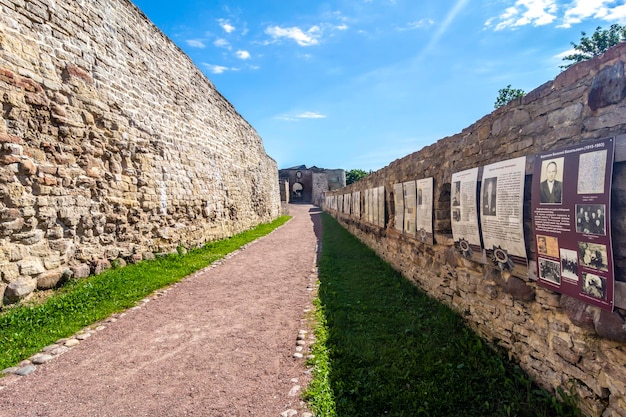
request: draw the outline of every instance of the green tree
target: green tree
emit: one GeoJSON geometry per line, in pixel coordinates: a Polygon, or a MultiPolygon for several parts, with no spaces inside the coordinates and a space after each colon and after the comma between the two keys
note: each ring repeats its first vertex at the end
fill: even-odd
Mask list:
{"type": "Polygon", "coordinates": [[[588,38],[585,32],[581,32],[582,36],[579,44],[570,42],[576,52],[566,56],[562,60],[569,61],[573,61],[566,65],[559,66],[563,69],[568,68],[576,63],[588,60],[603,53],[611,47],[621,42],[626,41],[626,25],[612,24],[609,29],[604,29],[597,27],[594,33],[588,38]]]}
{"type": "Polygon", "coordinates": [[[354,169],[346,171],[346,185],[352,184],[353,183],[368,175],[370,175],[366,171],[359,169],[354,169]]]}
{"type": "Polygon", "coordinates": [[[494,108],[496,109],[503,106],[507,104],[511,101],[517,98],[523,97],[526,93],[521,89],[513,89],[510,84],[504,88],[499,90],[498,94],[499,93],[495,103],[494,104],[494,108]]]}

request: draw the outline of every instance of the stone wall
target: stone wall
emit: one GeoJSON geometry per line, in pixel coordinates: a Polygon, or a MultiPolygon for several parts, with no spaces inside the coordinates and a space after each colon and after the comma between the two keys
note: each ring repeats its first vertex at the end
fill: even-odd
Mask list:
{"type": "Polygon", "coordinates": [[[128,0],[0,0],[0,98],[3,110],[0,125],[0,298],[12,303],[36,288],[47,289],[72,276],[80,277],[106,269],[114,259],[118,264],[150,257],[154,253],[175,251],[178,246],[193,247],[208,241],[226,237],[273,219],[281,213],[276,162],[266,155],[261,138],[182,51],[163,34],[128,0]]]}
{"type": "Polygon", "coordinates": [[[470,326],[492,343],[507,350],[512,358],[543,386],[553,391],[560,387],[576,394],[586,416],[626,416],[626,333],[624,319],[626,312],[626,159],[625,151],[626,134],[626,44],[621,44],[600,57],[578,64],[526,95],[484,117],[458,134],[443,139],[421,150],[396,161],[356,183],[332,194],[339,196],[360,191],[360,208],[359,215],[343,213],[326,207],[349,230],[413,282],[435,298],[449,305],[463,315],[470,326]],[[530,187],[535,160],[533,155],[590,140],[618,136],[612,188],[612,230],[616,284],[615,312],[608,312],[536,285],[534,242],[530,214],[530,187]],[[530,268],[512,274],[490,265],[466,260],[455,248],[451,233],[450,186],[452,173],[521,156],[527,156],[525,211],[525,235],[530,268]],[[393,225],[394,209],[393,184],[429,177],[434,177],[434,222],[435,242],[432,246],[398,232],[393,225]],[[362,217],[365,192],[380,186],[385,188],[385,222],[382,228],[362,217]]]}

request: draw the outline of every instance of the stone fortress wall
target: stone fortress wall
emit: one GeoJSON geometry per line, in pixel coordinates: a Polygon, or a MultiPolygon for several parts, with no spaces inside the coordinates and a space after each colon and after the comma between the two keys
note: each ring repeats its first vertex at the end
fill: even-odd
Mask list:
{"type": "Polygon", "coordinates": [[[626,203],[626,42],[592,60],[577,64],[525,96],[487,115],[461,132],[396,161],[356,183],[327,195],[325,208],[349,230],[405,276],[435,298],[449,305],[464,316],[469,325],[493,344],[502,348],[543,386],[553,391],[560,387],[567,392],[573,389],[585,414],[592,416],[626,416],[626,203]],[[611,215],[615,273],[615,312],[607,311],[537,285],[535,267],[536,255],[531,220],[530,187],[536,154],[606,137],[617,137],[613,174],[611,215]],[[467,260],[455,247],[451,232],[451,177],[453,173],[523,156],[527,156],[524,204],[524,231],[530,266],[523,273],[503,271],[491,264],[467,260]],[[396,230],[394,226],[394,184],[431,177],[434,181],[434,245],[429,245],[396,230]],[[384,198],[379,225],[365,206],[365,195],[378,187],[384,187],[384,198]],[[343,196],[350,196],[350,211],[334,205],[343,196]]]}
{"type": "Polygon", "coordinates": [[[2,108],[0,127],[0,300],[13,303],[37,288],[48,289],[71,276],[83,277],[109,267],[112,262],[120,264],[152,257],[154,253],[175,251],[180,245],[187,248],[232,235],[278,217],[281,208],[276,162],[265,154],[261,138],[182,51],[163,34],[129,0],[0,0],[0,97],[2,108]]]}

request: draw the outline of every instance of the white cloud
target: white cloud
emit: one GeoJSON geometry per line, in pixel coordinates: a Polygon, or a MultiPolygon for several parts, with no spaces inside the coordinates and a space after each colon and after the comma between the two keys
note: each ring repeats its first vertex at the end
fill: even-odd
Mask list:
{"type": "Polygon", "coordinates": [[[567,56],[580,52],[572,48],[567,50],[566,50],[554,56],[554,58],[556,58],[561,61],[567,56]]]}
{"type": "Polygon", "coordinates": [[[203,63],[203,67],[204,65],[211,73],[216,74],[221,74],[230,69],[230,68],[222,66],[205,63],[203,63]]]}
{"type": "Polygon", "coordinates": [[[266,28],[265,33],[271,36],[275,40],[282,38],[286,38],[294,40],[301,46],[307,46],[316,45],[319,43],[318,39],[321,35],[321,29],[317,26],[313,26],[305,32],[301,29],[297,27],[286,28],[282,28],[278,26],[273,26],[266,28]]]}
{"type": "Polygon", "coordinates": [[[404,26],[398,28],[399,31],[413,30],[432,26],[435,23],[433,19],[428,18],[424,18],[417,21],[410,22],[404,26]]]}
{"type": "Polygon", "coordinates": [[[303,119],[322,119],[327,117],[326,115],[314,112],[307,111],[309,112],[303,112],[296,115],[284,115],[276,116],[275,118],[280,120],[291,121],[297,121],[303,119]]]}
{"type": "Polygon", "coordinates": [[[604,19],[609,13],[609,9],[607,5],[614,2],[614,0],[575,0],[565,12],[564,17],[564,21],[561,27],[569,27],[573,24],[581,23],[586,18],[604,19]]]}
{"type": "Polygon", "coordinates": [[[205,48],[205,44],[201,41],[199,40],[189,39],[191,40],[186,40],[187,45],[191,47],[198,48],[205,48]]]}
{"type": "Polygon", "coordinates": [[[235,27],[234,26],[230,24],[229,20],[225,19],[218,19],[219,24],[225,32],[230,33],[234,31],[235,29],[235,27]]]}
{"type": "Polygon", "coordinates": [[[557,27],[568,28],[589,19],[603,20],[609,22],[626,23],[626,4],[613,6],[617,0],[573,0],[567,4],[557,5],[557,0],[516,0],[513,6],[507,8],[499,16],[488,19],[485,23],[485,27],[492,27],[496,30],[500,30],[528,25],[538,26],[553,23],[558,19],[562,21],[557,27]],[[560,16],[556,15],[560,11],[560,16]]]}
{"type": "Polygon", "coordinates": [[[615,7],[609,11],[606,17],[604,17],[604,20],[617,22],[622,24],[626,24],[626,4],[615,7]]]}
{"type": "Polygon", "coordinates": [[[346,24],[344,23],[342,24],[341,24],[337,26],[335,26],[335,29],[340,30],[346,30],[350,27],[346,24]]]}
{"type": "Polygon", "coordinates": [[[237,57],[238,58],[243,60],[248,59],[251,57],[251,56],[249,52],[244,50],[239,50],[235,53],[237,57]]]}
{"type": "Polygon", "coordinates": [[[214,45],[217,47],[230,48],[230,45],[228,41],[224,39],[221,38],[214,41],[214,45]]]}
{"type": "Polygon", "coordinates": [[[535,26],[545,25],[553,22],[556,18],[557,6],[555,0],[517,0],[513,6],[509,7],[496,19],[493,18],[488,20],[485,25],[490,26],[494,20],[500,21],[495,27],[495,30],[502,30],[508,28],[513,28],[531,24],[535,26]]]}
{"type": "Polygon", "coordinates": [[[319,113],[313,112],[304,112],[295,116],[295,117],[305,119],[318,119],[325,118],[328,116],[319,113]]]}

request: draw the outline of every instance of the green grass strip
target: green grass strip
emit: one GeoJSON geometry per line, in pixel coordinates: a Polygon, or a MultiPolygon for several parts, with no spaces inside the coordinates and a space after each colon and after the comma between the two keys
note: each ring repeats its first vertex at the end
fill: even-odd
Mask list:
{"type": "Polygon", "coordinates": [[[546,391],[537,387],[520,369],[494,350],[465,325],[461,316],[443,304],[436,301],[408,281],[338,224],[332,217],[323,214],[322,251],[319,266],[319,290],[317,304],[316,343],[312,348],[314,369],[312,381],[304,395],[316,415],[327,417],[432,416],[567,416],[580,415],[567,396],[568,404],[560,402],[546,391]]]}
{"type": "Polygon", "coordinates": [[[61,338],[68,337],[81,329],[107,317],[114,313],[133,307],[136,303],[156,290],[177,282],[186,276],[205,267],[250,242],[269,233],[289,220],[290,216],[283,216],[270,223],[263,224],[227,239],[211,242],[200,248],[192,250],[183,255],[175,254],[160,256],[156,259],[109,270],[86,279],[72,281],[41,304],[32,306],[22,305],[8,310],[0,316],[0,370],[13,366],[61,338]]]}

